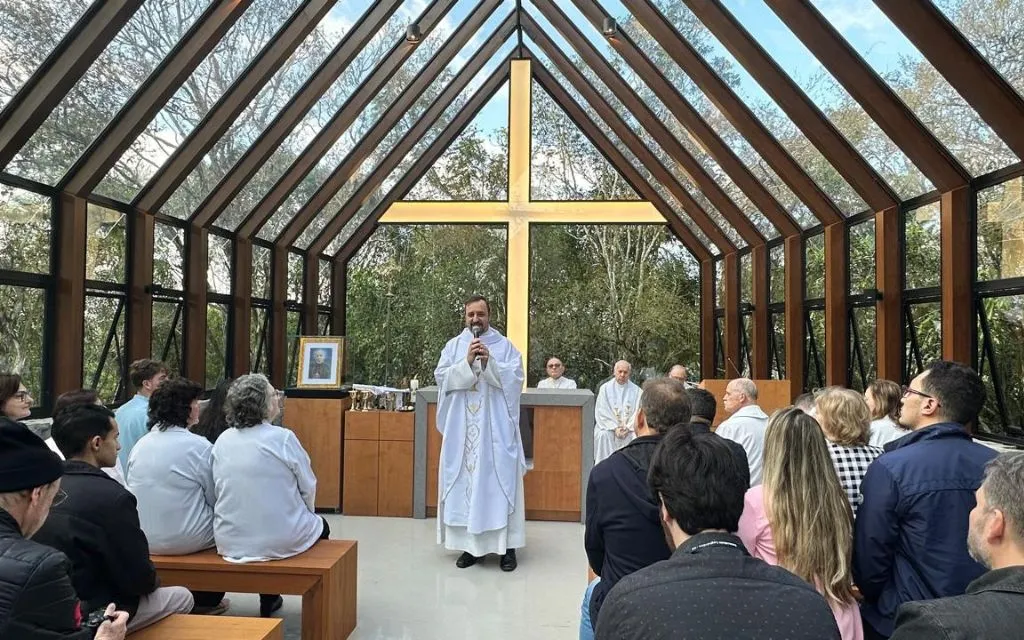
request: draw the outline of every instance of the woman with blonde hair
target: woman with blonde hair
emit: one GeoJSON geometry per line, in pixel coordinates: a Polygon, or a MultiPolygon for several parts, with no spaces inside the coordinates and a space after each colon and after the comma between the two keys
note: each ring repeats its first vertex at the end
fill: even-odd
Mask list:
{"type": "Polygon", "coordinates": [[[893,381],[882,379],[877,379],[868,385],[864,393],[864,399],[869,409],[871,416],[869,444],[879,447],[883,447],[890,442],[897,440],[911,432],[899,424],[899,411],[903,393],[901,387],[893,381]]]}
{"type": "Polygon", "coordinates": [[[816,397],[816,418],[827,441],[828,450],[841,485],[848,497],[855,518],[862,498],[860,486],[869,465],[883,453],[883,449],[869,445],[870,415],[866,402],[860,394],[852,390],[839,387],[828,387],[816,397]]]}
{"type": "Polygon", "coordinates": [[[748,489],[738,529],[738,535],[752,556],[782,567],[816,587],[831,607],[843,640],[863,640],[864,634],[851,576],[853,521],[850,505],[833,470],[825,439],[816,421],[802,410],[791,407],[774,412],[766,427],[763,466],[763,484],[748,489]]]}

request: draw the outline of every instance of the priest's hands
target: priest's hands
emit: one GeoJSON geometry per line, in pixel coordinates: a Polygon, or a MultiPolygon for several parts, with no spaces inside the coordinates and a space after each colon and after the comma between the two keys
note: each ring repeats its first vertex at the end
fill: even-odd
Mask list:
{"type": "Polygon", "coordinates": [[[626,438],[630,430],[624,426],[620,426],[615,429],[615,434],[616,438],[621,439],[626,438]]]}
{"type": "Polygon", "coordinates": [[[489,358],[489,351],[479,338],[474,338],[470,343],[466,359],[468,364],[472,365],[474,360],[478,357],[480,358],[481,366],[485,369],[489,358]]]}

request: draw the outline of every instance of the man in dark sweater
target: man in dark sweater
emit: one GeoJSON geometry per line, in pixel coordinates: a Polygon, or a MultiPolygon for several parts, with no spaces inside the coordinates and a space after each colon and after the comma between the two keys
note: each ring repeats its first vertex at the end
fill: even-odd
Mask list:
{"type": "Polygon", "coordinates": [[[739,538],[733,535],[742,512],[747,485],[740,471],[742,467],[724,440],[711,434],[692,434],[689,429],[672,429],[663,437],[652,458],[648,478],[652,493],[658,497],[660,517],[667,538],[675,550],[670,558],[625,576],[607,595],[597,620],[597,640],[751,640],[763,638],[784,638],[788,640],[837,640],[841,637],[834,617],[826,601],[813,587],[785,570],[749,556],[739,538]]]}
{"type": "Polygon", "coordinates": [[[605,596],[621,578],[639,569],[669,557],[670,549],[665,543],[658,512],[658,504],[650,492],[646,479],[651,458],[663,435],[672,427],[685,428],[691,416],[685,384],[672,378],[659,378],[646,381],[640,399],[640,407],[635,423],[636,438],[596,466],[588,477],[585,546],[590,566],[599,577],[589,585],[582,604],[580,638],[586,640],[593,637],[592,621],[596,620],[605,596]]]}
{"type": "Polygon", "coordinates": [[[66,458],[62,488],[67,495],[65,502],[53,507],[48,519],[35,537],[37,541],[60,550],[71,560],[74,589],[90,611],[114,601],[120,610],[129,612],[128,632],[133,632],[174,613],[189,613],[194,605],[191,593],[183,587],[160,588],[156,572],[150,558],[148,542],[140,526],[135,496],[100,469],[114,466],[119,448],[117,423],[111,410],[97,405],[80,405],[61,410],[54,418],[52,433],[54,440],[66,458]]]}
{"type": "MultiPolygon", "coordinates": [[[[692,433],[713,433],[712,425],[717,412],[717,401],[712,393],[704,389],[693,387],[688,387],[687,392],[689,399],[691,411],[691,420],[689,426],[692,433]]],[[[746,451],[741,444],[735,441],[723,438],[723,441],[727,443],[739,459],[747,461],[746,451]]],[[[748,465],[744,475],[749,486],[750,474],[748,465]]]]}

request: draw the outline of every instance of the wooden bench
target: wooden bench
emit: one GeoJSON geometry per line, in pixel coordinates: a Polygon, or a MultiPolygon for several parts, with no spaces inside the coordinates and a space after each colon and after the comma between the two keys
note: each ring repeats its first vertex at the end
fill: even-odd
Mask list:
{"type": "Polygon", "coordinates": [[[357,542],[345,540],[322,540],[307,551],[289,559],[241,564],[226,562],[212,550],[184,556],[151,556],[163,586],[184,586],[194,590],[302,595],[302,640],[345,640],[356,627],[357,603],[357,542]]]}
{"type": "Polygon", "coordinates": [[[175,614],[137,632],[131,635],[132,640],[283,640],[283,620],[274,618],[255,618],[220,616],[199,616],[175,614]]]}

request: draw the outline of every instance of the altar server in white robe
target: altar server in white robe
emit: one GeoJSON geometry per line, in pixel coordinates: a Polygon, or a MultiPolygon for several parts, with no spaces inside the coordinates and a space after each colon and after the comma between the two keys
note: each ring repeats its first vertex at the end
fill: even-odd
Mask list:
{"type": "Polygon", "coordinates": [[[438,489],[438,542],[447,549],[464,551],[455,564],[460,568],[472,566],[488,554],[499,554],[501,570],[512,571],[517,567],[516,549],[525,546],[525,514],[523,480],[526,464],[519,427],[520,399],[524,378],[521,355],[508,339],[489,326],[489,306],[485,298],[476,295],[465,303],[465,330],[446,344],[435,371],[438,388],[437,427],[442,435],[438,489]],[[474,328],[480,336],[474,339],[474,328]]]}
{"type": "Polygon", "coordinates": [[[636,416],[639,410],[641,388],[630,380],[631,364],[621,359],[614,365],[614,378],[603,384],[599,390],[595,410],[594,450],[596,464],[607,458],[614,452],[622,448],[636,437],[634,428],[636,416]]]}
{"type": "Polygon", "coordinates": [[[546,364],[546,370],[548,377],[539,381],[537,385],[537,389],[576,389],[577,385],[575,381],[564,376],[565,367],[561,360],[556,357],[551,357],[546,364]]]}

